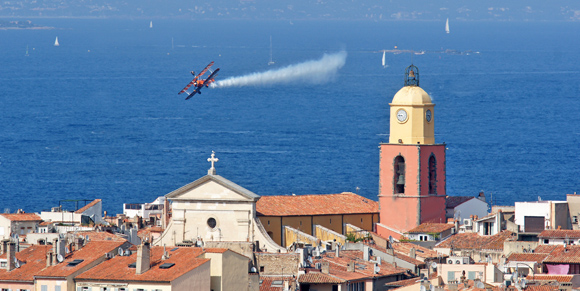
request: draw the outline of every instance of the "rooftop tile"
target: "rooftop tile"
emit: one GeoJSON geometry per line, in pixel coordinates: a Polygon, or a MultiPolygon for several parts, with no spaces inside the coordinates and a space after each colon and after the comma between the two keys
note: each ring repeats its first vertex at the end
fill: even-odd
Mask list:
{"type": "Polygon", "coordinates": [[[350,214],[378,213],[378,202],[368,199],[353,193],[346,192],[339,194],[300,195],[266,196],[261,196],[256,205],[256,210],[260,216],[292,216],[315,215],[350,214]]]}

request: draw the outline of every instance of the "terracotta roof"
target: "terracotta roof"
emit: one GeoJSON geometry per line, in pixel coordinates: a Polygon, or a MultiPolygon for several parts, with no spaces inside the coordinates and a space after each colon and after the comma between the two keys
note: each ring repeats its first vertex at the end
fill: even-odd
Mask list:
{"type": "Polygon", "coordinates": [[[447,196],[446,199],[446,208],[454,208],[459,205],[465,202],[476,198],[473,196],[447,196]]]}
{"type": "Polygon", "coordinates": [[[369,278],[374,278],[397,275],[407,273],[406,269],[398,267],[383,261],[380,266],[379,272],[375,274],[374,271],[374,264],[368,261],[364,261],[362,251],[347,251],[345,250],[340,252],[340,256],[336,258],[334,252],[324,254],[320,259],[314,259],[314,263],[321,262],[329,262],[329,275],[344,281],[350,281],[361,280],[369,278]],[[348,264],[354,261],[356,264],[355,271],[347,271],[347,264],[348,264]]]}
{"type": "Polygon", "coordinates": [[[307,273],[302,275],[298,278],[298,282],[300,283],[317,284],[339,284],[343,282],[344,282],[344,280],[319,272],[313,271],[311,271],[307,273]]]}
{"type": "Polygon", "coordinates": [[[454,227],[454,225],[453,224],[441,223],[423,223],[418,226],[406,232],[409,233],[440,233],[450,229],[454,227]]]}
{"type": "Polygon", "coordinates": [[[49,221],[44,221],[40,223],[39,226],[46,226],[51,225],[55,222],[49,221]]]}
{"type": "Polygon", "coordinates": [[[284,286],[283,282],[287,280],[290,287],[294,284],[295,280],[295,279],[291,277],[271,276],[273,277],[267,276],[260,276],[260,285],[259,290],[262,291],[282,291],[284,290],[284,286]],[[282,285],[278,285],[272,286],[273,281],[282,281],[282,285]]]}
{"type": "Polygon", "coordinates": [[[534,249],[534,253],[549,253],[553,251],[557,246],[558,245],[539,245],[534,249]]]}
{"type": "Polygon", "coordinates": [[[98,265],[86,271],[75,278],[76,281],[89,280],[96,280],[112,282],[126,282],[130,281],[137,282],[163,282],[168,283],[182,276],[192,270],[204,264],[209,263],[210,259],[198,258],[204,252],[198,248],[181,247],[173,251],[168,251],[169,255],[168,259],[162,261],[162,256],[164,251],[163,247],[157,246],[151,248],[151,268],[143,274],[136,274],[136,268],[130,268],[129,265],[136,262],[137,258],[137,252],[129,256],[117,256],[98,265]],[[166,263],[174,263],[175,265],[166,269],[159,267],[166,263]]]}
{"type": "Polygon", "coordinates": [[[35,277],[60,277],[58,278],[66,277],[80,270],[96,261],[105,257],[105,253],[114,251],[126,242],[108,241],[92,241],[83,246],[80,250],[67,254],[65,260],[61,263],[48,267],[37,273],[35,277]],[[83,260],[83,261],[74,266],[69,266],[69,263],[75,260],[83,260]]]}
{"type": "MultiPolygon", "coordinates": [[[[415,248],[417,257],[424,258],[424,259],[437,258],[442,257],[442,255],[437,253],[437,252],[427,248],[421,246],[406,242],[397,242],[393,243],[393,248],[396,252],[405,254],[409,254],[411,249],[411,248],[415,248]]],[[[447,255],[443,255],[444,258],[447,255]]]]}
{"type": "Polygon", "coordinates": [[[420,277],[416,277],[414,278],[403,280],[386,283],[385,285],[390,286],[396,286],[397,288],[402,287],[408,286],[420,283],[421,282],[421,278],[420,277]]]}
{"type": "MultiPolygon", "coordinates": [[[[395,257],[417,266],[423,266],[425,265],[424,261],[414,258],[410,257],[410,256],[409,252],[405,253],[403,252],[399,252],[395,249],[394,255],[395,257]]],[[[373,244],[364,243],[367,245],[371,248],[375,249],[384,253],[387,253],[388,251],[387,249],[376,245],[377,244],[371,245],[373,244]]],[[[415,252],[418,253],[420,252],[415,252]]]]}
{"type": "Polygon", "coordinates": [[[537,253],[511,253],[507,259],[509,261],[530,262],[534,262],[541,263],[547,256],[547,254],[537,253]]]}
{"type": "Polygon", "coordinates": [[[566,239],[564,238],[576,239],[580,238],[580,230],[544,230],[537,236],[540,238],[559,238],[566,239]]]}
{"type": "Polygon", "coordinates": [[[3,216],[7,219],[11,221],[42,221],[42,219],[37,215],[33,213],[17,213],[19,214],[13,213],[15,214],[0,214],[3,216]]]}
{"type": "Polygon", "coordinates": [[[576,264],[580,263],[580,246],[576,245],[573,245],[565,247],[564,245],[557,245],[552,252],[551,251],[543,262],[546,263],[576,263],[576,264]]]}
{"type": "Polygon", "coordinates": [[[78,232],[75,234],[80,235],[84,238],[88,235],[89,237],[89,241],[120,241],[124,242],[127,241],[127,240],[115,234],[109,232],[103,231],[87,231],[85,232],[78,232]]]}
{"type": "Polygon", "coordinates": [[[481,236],[477,233],[462,233],[456,234],[445,240],[436,245],[436,248],[448,248],[452,247],[455,249],[474,249],[497,250],[503,250],[504,242],[510,239],[514,236],[514,233],[509,231],[502,231],[501,233],[491,236],[481,236]]]}
{"type": "Polygon", "coordinates": [[[75,213],[81,214],[82,213],[95,205],[100,202],[101,202],[101,199],[96,199],[91,202],[83,207],[75,211],[75,213]]]}
{"type": "MultiPolygon", "coordinates": [[[[23,263],[17,268],[9,272],[5,268],[0,269],[0,281],[15,281],[20,282],[27,281],[33,284],[34,280],[34,275],[46,267],[46,252],[53,247],[49,245],[34,245],[15,254],[16,258],[23,263]]],[[[2,254],[0,258],[6,259],[7,254],[2,254]]]]}
{"type": "MultiPolygon", "coordinates": [[[[527,291],[555,291],[559,290],[559,286],[541,285],[527,285],[525,289],[527,291]]],[[[506,288],[506,287],[495,286],[490,290],[497,291],[520,291],[517,289],[512,285],[512,286],[506,288]]]]}
{"type": "Polygon", "coordinates": [[[339,194],[298,195],[294,196],[261,196],[256,205],[256,210],[258,215],[267,216],[292,216],[315,215],[350,214],[373,213],[378,213],[378,202],[368,199],[353,193],[346,192],[339,194]]]}
{"type": "Polygon", "coordinates": [[[554,281],[566,283],[571,282],[576,275],[553,275],[541,274],[537,275],[528,275],[527,279],[529,280],[542,281],[554,281]]]}

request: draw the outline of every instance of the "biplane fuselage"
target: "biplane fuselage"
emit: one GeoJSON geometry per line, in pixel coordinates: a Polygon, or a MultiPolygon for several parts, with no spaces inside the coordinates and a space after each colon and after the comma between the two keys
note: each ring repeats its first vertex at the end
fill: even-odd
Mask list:
{"type": "Polygon", "coordinates": [[[199,78],[205,74],[214,63],[213,61],[203,69],[200,73],[201,74],[195,75],[195,71],[191,71],[192,75],[194,75],[194,79],[177,94],[188,93],[188,95],[185,100],[192,98],[196,94],[201,94],[201,90],[204,86],[209,88],[209,85],[215,81],[215,77],[219,71],[219,68],[212,72],[209,77],[204,80],[199,78]],[[188,89],[193,86],[194,90],[189,94],[188,89]]]}

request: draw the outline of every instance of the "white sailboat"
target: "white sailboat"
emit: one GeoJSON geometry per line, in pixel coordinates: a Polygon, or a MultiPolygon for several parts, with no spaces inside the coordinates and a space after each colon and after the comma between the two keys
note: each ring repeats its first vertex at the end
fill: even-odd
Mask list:
{"type": "Polygon", "coordinates": [[[387,68],[389,66],[386,63],[386,52],[384,51],[383,50],[382,63],[383,68],[387,68]]]}
{"type": "Polygon", "coordinates": [[[153,26],[152,21],[150,21],[150,26],[148,27],[152,28],[153,26]]]}
{"type": "Polygon", "coordinates": [[[25,56],[29,56],[29,48],[27,44],[25,56]]]}
{"type": "Polygon", "coordinates": [[[445,28],[446,33],[448,34],[450,33],[449,26],[449,20],[447,17],[445,28]]]}
{"type": "Polygon", "coordinates": [[[273,61],[272,54],[272,38],[270,35],[270,58],[268,64],[268,65],[272,65],[276,63],[273,61]]]}
{"type": "Polygon", "coordinates": [[[54,46],[59,46],[58,37],[56,37],[54,44],[54,46]]]}

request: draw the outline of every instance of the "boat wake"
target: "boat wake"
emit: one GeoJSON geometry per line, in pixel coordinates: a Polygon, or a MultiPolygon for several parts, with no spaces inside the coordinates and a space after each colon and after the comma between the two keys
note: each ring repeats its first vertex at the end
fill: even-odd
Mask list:
{"type": "Polygon", "coordinates": [[[322,58],[318,60],[313,60],[288,66],[283,68],[265,71],[266,72],[252,73],[244,76],[232,77],[219,81],[214,82],[209,86],[213,88],[238,87],[249,86],[264,86],[297,82],[316,84],[322,84],[334,80],[338,70],[345,65],[347,55],[346,50],[331,54],[324,54],[322,58]]]}

